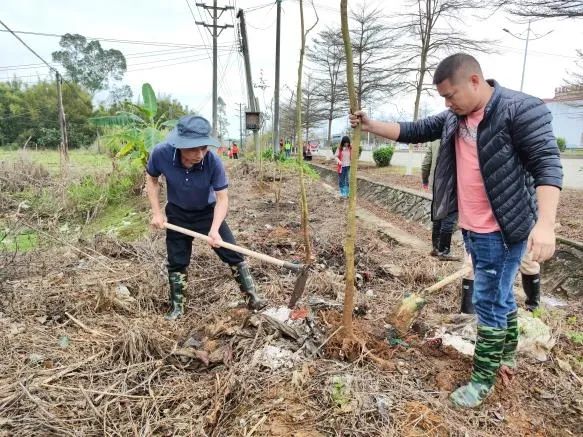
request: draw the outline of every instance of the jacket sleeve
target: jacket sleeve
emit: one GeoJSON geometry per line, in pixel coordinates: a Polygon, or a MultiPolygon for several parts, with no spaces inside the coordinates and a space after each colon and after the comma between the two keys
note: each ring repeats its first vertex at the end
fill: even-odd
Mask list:
{"type": "Polygon", "coordinates": [[[433,141],[441,138],[443,127],[449,111],[443,111],[442,113],[412,122],[400,122],[400,134],[397,141],[403,143],[421,143],[433,141]]]}
{"type": "Polygon", "coordinates": [[[421,166],[422,182],[424,184],[428,184],[429,182],[429,178],[431,170],[432,158],[432,151],[433,147],[430,143],[427,152],[425,153],[423,161],[421,166]]]}
{"type": "Polygon", "coordinates": [[[552,128],[552,116],[548,108],[539,98],[529,97],[518,103],[513,118],[511,132],[513,143],[517,149],[522,162],[528,172],[534,177],[535,187],[546,185],[554,186],[560,189],[562,188],[563,174],[562,165],[560,159],[560,154],[552,128]]]}

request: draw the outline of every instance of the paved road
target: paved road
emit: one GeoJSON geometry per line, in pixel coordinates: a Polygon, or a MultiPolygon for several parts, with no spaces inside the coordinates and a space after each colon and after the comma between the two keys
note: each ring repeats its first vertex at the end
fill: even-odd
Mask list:
{"type": "MultiPolygon", "coordinates": [[[[583,189],[583,159],[563,158],[562,161],[564,173],[564,188],[583,189]]],[[[406,166],[409,158],[408,152],[404,151],[397,151],[393,156],[391,164],[397,166],[406,166]]],[[[412,153],[413,167],[420,169],[424,154],[421,152],[412,153]]],[[[373,161],[372,156],[372,152],[368,151],[362,151],[361,160],[369,162],[373,161]]],[[[328,157],[332,157],[331,150],[321,150],[317,154],[328,157]]]]}

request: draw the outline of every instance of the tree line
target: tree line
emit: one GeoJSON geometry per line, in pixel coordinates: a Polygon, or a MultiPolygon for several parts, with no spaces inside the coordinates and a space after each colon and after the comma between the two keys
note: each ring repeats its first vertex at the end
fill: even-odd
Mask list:
{"type": "MultiPolygon", "coordinates": [[[[131,101],[133,96],[129,86],[123,83],[123,78],[127,68],[126,59],[122,52],[112,49],[104,50],[98,41],[88,41],[84,36],[76,34],[64,34],[60,41],[60,50],[51,53],[53,62],[61,65],[65,81],[62,88],[63,105],[65,109],[69,146],[73,148],[92,145],[98,135],[98,128],[89,119],[125,112],[136,112],[137,105],[131,101]],[[94,105],[97,92],[105,97],[102,103],[94,105]]],[[[34,145],[45,148],[57,148],[61,141],[58,118],[56,79],[46,79],[30,85],[16,78],[5,82],[0,82],[0,146],[22,147],[26,145],[34,145]]],[[[190,112],[189,108],[170,96],[162,95],[158,97],[158,112],[153,122],[158,123],[164,119],[177,118],[190,112]]]]}
{"type": "MultiPolygon", "coordinates": [[[[518,0],[498,0],[486,8],[483,3],[475,0],[408,0],[404,12],[392,17],[385,16],[382,9],[368,7],[365,2],[350,11],[350,36],[352,48],[356,98],[359,107],[370,109],[386,103],[396,95],[405,94],[414,96],[412,107],[406,109],[410,118],[416,119],[423,115],[422,97],[432,92],[432,74],[440,59],[452,53],[463,51],[474,54],[495,52],[495,41],[474,39],[465,31],[469,29],[464,21],[470,17],[490,14],[494,8],[525,19],[544,18],[583,18],[583,5],[581,1],[518,0]]],[[[305,142],[314,136],[316,129],[325,124],[327,133],[326,143],[332,143],[332,121],[348,112],[348,103],[345,68],[346,64],[340,26],[321,29],[307,47],[307,70],[301,97],[303,138],[305,142]]],[[[280,116],[280,136],[295,139],[295,112],[296,90],[289,89],[282,94],[280,116]]],[[[573,72],[564,81],[568,84],[583,84],[583,51],[579,50],[573,72]]]]}

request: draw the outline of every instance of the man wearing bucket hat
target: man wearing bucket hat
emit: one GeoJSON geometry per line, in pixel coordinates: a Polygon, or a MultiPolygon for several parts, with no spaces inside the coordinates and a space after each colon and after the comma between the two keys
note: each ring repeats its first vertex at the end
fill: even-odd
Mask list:
{"type": "MultiPolygon", "coordinates": [[[[188,115],[180,119],[176,127],[167,137],[165,141],[153,149],[147,165],[147,191],[152,211],[152,226],[163,229],[166,222],[180,226],[209,236],[212,241],[211,245],[221,260],[229,265],[241,291],[246,295],[249,309],[261,309],[266,303],[263,298],[259,295],[247,264],[242,255],[219,246],[219,242],[224,241],[235,244],[234,236],[224,220],[228,210],[228,181],[222,161],[210,148],[218,148],[219,141],[211,136],[211,125],[204,117],[188,115]],[[161,174],[165,176],[167,188],[167,203],[164,212],[160,205],[160,191],[159,178],[161,174]]],[[[187,269],[189,265],[192,251],[192,237],[167,229],[166,238],[170,292],[170,312],[164,317],[168,320],[175,320],[184,314],[184,295],[187,284],[187,269]]]]}

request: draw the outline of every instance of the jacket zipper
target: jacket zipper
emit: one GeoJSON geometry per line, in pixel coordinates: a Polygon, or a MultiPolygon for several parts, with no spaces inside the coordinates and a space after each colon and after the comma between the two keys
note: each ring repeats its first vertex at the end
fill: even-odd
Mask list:
{"type": "Polygon", "coordinates": [[[477,126],[476,142],[476,146],[479,166],[481,175],[484,182],[484,187],[491,210],[499,228],[500,228],[500,232],[503,242],[505,249],[508,250],[509,248],[505,238],[503,227],[501,226],[499,218],[497,217],[495,209],[493,207],[491,198],[485,182],[484,173],[481,157],[479,146],[480,127],[487,114],[485,110],[484,116],[477,126]]]}

